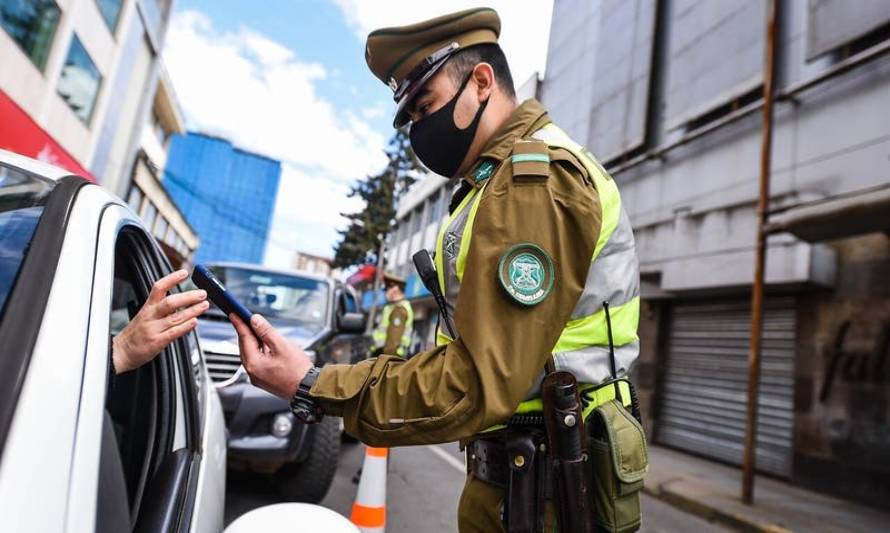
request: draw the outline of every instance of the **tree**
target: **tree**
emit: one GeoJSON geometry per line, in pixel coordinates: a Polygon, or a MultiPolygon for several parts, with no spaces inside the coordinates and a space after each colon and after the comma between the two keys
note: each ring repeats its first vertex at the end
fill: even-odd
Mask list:
{"type": "Polygon", "coordinates": [[[380,173],[358,181],[350,190],[349,197],[359,196],[365,204],[361,210],[353,213],[340,213],[350,221],[346,229],[339,231],[341,239],[336,248],[333,266],[341,268],[369,263],[377,263],[379,249],[393,225],[398,201],[416,180],[416,176],[421,168],[410,144],[409,137],[404,129],[399,129],[391,138],[385,151],[388,159],[387,165],[380,173]]]}

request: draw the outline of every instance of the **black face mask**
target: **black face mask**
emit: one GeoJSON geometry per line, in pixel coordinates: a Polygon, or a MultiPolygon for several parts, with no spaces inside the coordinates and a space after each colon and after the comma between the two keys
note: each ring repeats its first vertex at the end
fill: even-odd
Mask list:
{"type": "Polygon", "coordinates": [[[429,169],[438,174],[447,177],[453,177],[467,153],[474,138],[481,116],[487,105],[488,99],[482,102],[471,124],[465,129],[458,128],[454,122],[454,109],[471,76],[467,76],[454,97],[440,109],[411,125],[410,132],[410,141],[416,155],[429,169]]]}

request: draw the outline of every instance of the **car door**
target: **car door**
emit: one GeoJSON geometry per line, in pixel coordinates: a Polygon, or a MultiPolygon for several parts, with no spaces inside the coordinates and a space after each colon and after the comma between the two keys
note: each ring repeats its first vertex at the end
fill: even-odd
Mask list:
{"type": "Polygon", "coordinates": [[[218,490],[200,492],[202,467],[202,410],[189,349],[185,341],[175,342],[144,367],[116,376],[110,364],[110,339],[124,327],[145,301],[152,284],[170,270],[157,246],[128,209],[112,204],[104,209],[96,243],[96,257],[90,318],[89,345],[104,344],[103,356],[86,361],[82,403],[91,417],[90,430],[79,434],[74,448],[82,463],[97,465],[91,470],[83,468],[72,482],[72,486],[95,487],[94,492],[72,491],[69,506],[72,510],[69,531],[117,531],[134,529],[142,531],[188,531],[203,518],[217,530],[222,529],[222,497],[218,490]],[[200,506],[209,510],[206,517],[195,517],[196,502],[207,500],[208,494],[218,500],[216,513],[209,504],[200,506]],[[95,500],[95,505],[77,505],[95,500]],[[95,527],[83,527],[95,520],[95,527]]]}

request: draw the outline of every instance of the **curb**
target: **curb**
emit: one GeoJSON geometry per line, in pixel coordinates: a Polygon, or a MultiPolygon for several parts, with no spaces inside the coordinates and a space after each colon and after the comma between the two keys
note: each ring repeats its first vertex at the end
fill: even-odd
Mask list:
{"type": "Polygon", "coordinates": [[[739,531],[751,533],[792,533],[787,529],[775,524],[764,524],[752,518],[723,510],[673,490],[668,486],[671,481],[678,481],[674,479],[653,487],[644,484],[643,493],[644,493],[688,513],[695,515],[708,521],[725,525],[739,531]]]}

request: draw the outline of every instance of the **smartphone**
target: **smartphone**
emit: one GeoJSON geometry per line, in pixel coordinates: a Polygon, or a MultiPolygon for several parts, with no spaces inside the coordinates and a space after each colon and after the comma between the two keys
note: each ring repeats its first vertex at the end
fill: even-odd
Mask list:
{"type": "Polygon", "coordinates": [[[225,287],[205,265],[197,264],[194,268],[191,277],[196,286],[206,291],[209,299],[227,316],[232,313],[236,314],[252,329],[250,320],[253,313],[237,300],[225,287]]]}

